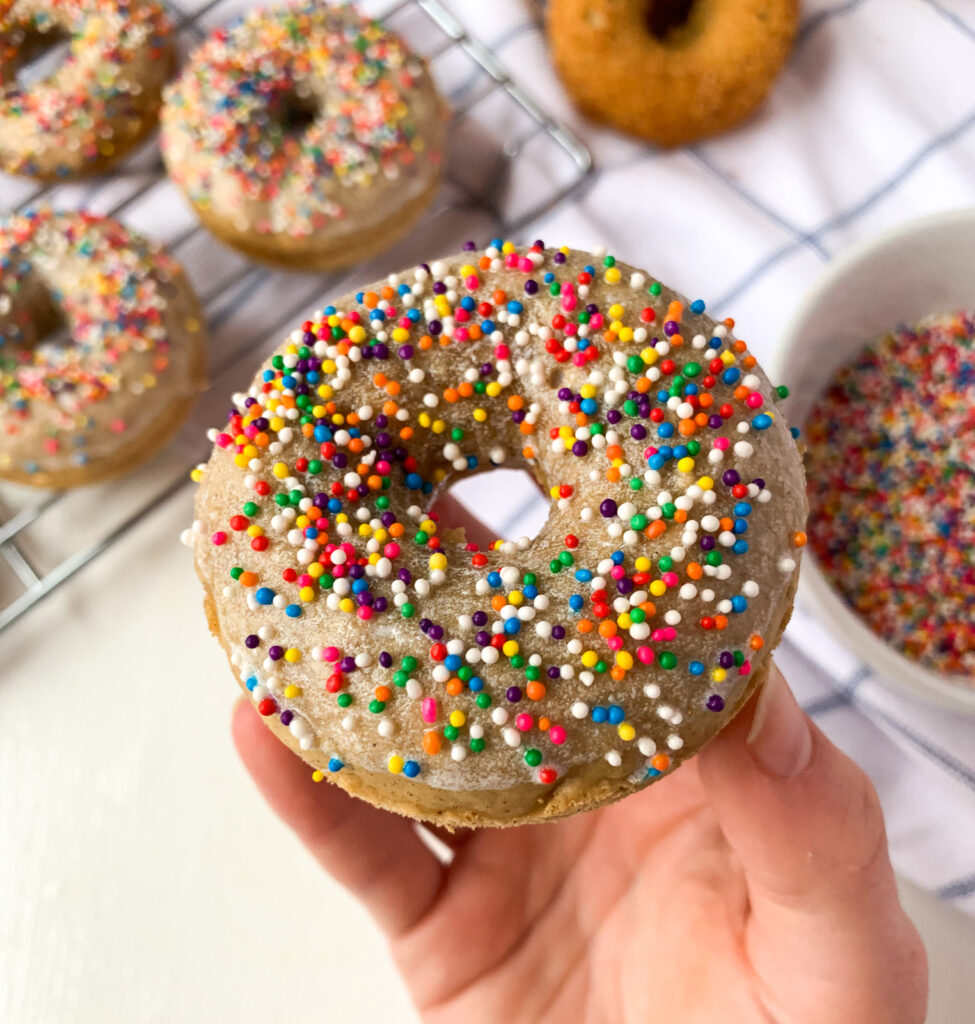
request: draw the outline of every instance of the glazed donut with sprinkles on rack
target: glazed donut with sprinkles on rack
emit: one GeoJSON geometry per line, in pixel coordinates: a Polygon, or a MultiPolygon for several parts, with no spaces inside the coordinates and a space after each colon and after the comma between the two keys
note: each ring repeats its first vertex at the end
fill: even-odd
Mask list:
{"type": "Polygon", "coordinates": [[[622,797],[669,773],[718,732],[762,681],[791,608],[806,512],[802,468],[795,439],[778,408],[780,398],[728,321],[714,322],[700,300],[688,302],[649,275],[608,256],[495,241],[488,248],[419,266],[329,303],[292,333],[233,404],[227,425],[212,432],[213,455],[197,472],[196,522],[183,538],[193,546],[210,625],[229,655],[234,673],[273,732],[324,777],[381,807],[448,825],[506,825],[566,815],[622,797]],[[552,498],[548,520],[535,539],[500,540],[481,551],[429,511],[437,495],[460,477],[499,465],[526,467],[552,498]]]}

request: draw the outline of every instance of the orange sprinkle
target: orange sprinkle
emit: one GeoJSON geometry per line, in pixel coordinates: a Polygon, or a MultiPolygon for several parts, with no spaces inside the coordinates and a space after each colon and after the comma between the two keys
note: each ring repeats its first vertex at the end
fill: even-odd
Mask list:
{"type": "Polygon", "coordinates": [[[666,529],[666,522],[661,518],[650,523],[644,531],[645,535],[648,539],[652,540],[664,533],[666,529]]]}
{"type": "Polygon", "coordinates": [[[670,757],[664,754],[657,754],[652,758],[651,765],[658,771],[665,771],[670,765],[670,757]]]}
{"type": "Polygon", "coordinates": [[[449,695],[453,696],[457,696],[463,691],[463,684],[461,680],[455,677],[449,680],[446,685],[446,690],[449,695]]]}
{"type": "Polygon", "coordinates": [[[754,650],[761,650],[764,646],[764,640],[759,634],[755,634],[750,638],[749,645],[754,650]]]}
{"type": "Polygon", "coordinates": [[[793,542],[796,547],[802,547],[806,545],[807,541],[807,536],[805,532],[801,531],[796,531],[793,535],[793,542]]]}
{"type": "Polygon", "coordinates": [[[517,411],[523,408],[524,404],[524,400],[522,396],[518,395],[513,395],[508,397],[507,402],[507,408],[512,411],[517,411]]]}
{"type": "Polygon", "coordinates": [[[377,700],[384,702],[388,701],[391,695],[389,688],[384,685],[377,686],[374,691],[374,695],[377,700]]]}
{"type": "Polygon", "coordinates": [[[472,383],[468,381],[464,381],[459,386],[457,390],[462,397],[466,398],[471,396],[474,392],[472,383]]]}
{"type": "Polygon", "coordinates": [[[258,577],[256,573],[250,571],[246,571],[240,574],[239,580],[240,584],[245,587],[252,587],[256,585],[258,581],[258,577]]]}
{"type": "Polygon", "coordinates": [[[499,612],[505,606],[507,602],[505,597],[499,594],[495,594],[491,600],[491,605],[494,610],[499,612]]]}
{"type": "Polygon", "coordinates": [[[388,532],[392,537],[397,538],[403,535],[405,528],[403,524],[398,522],[390,525],[388,532]]]}
{"type": "Polygon", "coordinates": [[[577,631],[586,635],[592,631],[593,625],[592,621],[587,619],[581,619],[577,624],[577,631]]]}
{"type": "Polygon", "coordinates": [[[387,383],[387,379],[384,373],[379,372],[373,375],[373,382],[375,386],[379,387],[383,387],[387,383]]]}
{"type": "Polygon", "coordinates": [[[399,432],[400,438],[404,440],[410,440],[414,435],[414,431],[412,427],[403,427],[399,432]]]}
{"type": "Polygon", "coordinates": [[[604,620],[599,624],[598,631],[599,635],[605,638],[611,637],[617,635],[617,627],[615,623],[608,620],[604,620]]]}
{"type": "Polygon", "coordinates": [[[536,701],[543,699],[546,694],[546,686],[539,681],[530,681],[527,685],[525,691],[529,699],[536,701]]]}
{"type": "Polygon", "coordinates": [[[703,570],[700,564],[696,562],[690,562],[686,569],[687,575],[690,579],[695,580],[702,578],[703,574],[703,570]]]}
{"type": "Polygon", "coordinates": [[[441,740],[439,734],[434,731],[428,731],[424,733],[422,743],[425,753],[432,756],[438,754],[441,748],[441,740]]]}
{"type": "Polygon", "coordinates": [[[619,682],[625,678],[626,672],[620,665],[614,665],[610,672],[611,678],[615,681],[619,682]]]}

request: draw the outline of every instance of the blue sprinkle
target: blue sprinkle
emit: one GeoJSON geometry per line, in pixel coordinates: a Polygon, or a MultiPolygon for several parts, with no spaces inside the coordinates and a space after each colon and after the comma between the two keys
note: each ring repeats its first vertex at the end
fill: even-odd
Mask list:
{"type": "Polygon", "coordinates": [[[478,676],[472,676],[468,682],[468,686],[471,691],[477,693],[484,689],[484,682],[482,678],[478,676]]]}
{"type": "Polygon", "coordinates": [[[481,325],[481,330],[485,335],[489,335],[495,331],[496,325],[494,321],[488,319],[483,321],[481,325]]]}
{"type": "Polygon", "coordinates": [[[769,415],[763,413],[756,416],[752,421],[752,426],[757,430],[764,430],[772,426],[773,420],[769,415]]]}
{"type": "Polygon", "coordinates": [[[701,676],[705,670],[705,665],[698,661],[692,661],[689,665],[689,671],[694,676],[701,676]]]}
{"type": "Polygon", "coordinates": [[[612,553],[611,558],[615,565],[621,565],[623,562],[625,557],[623,552],[621,550],[617,550],[612,553]]]}
{"type": "Polygon", "coordinates": [[[731,550],[737,555],[741,555],[747,552],[749,547],[747,542],[742,539],[736,541],[731,550]]]}
{"type": "Polygon", "coordinates": [[[798,439],[800,432],[799,428],[795,427],[790,427],[790,433],[793,439],[798,439]]]}
{"type": "Polygon", "coordinates": [[[732,610],[737,613],[743,613],[747,608],[747,599],[740,595],[736,595],[731,600],[732,610]]]}
{"type": "Polygon", "coordinates": [[[735,505],[733,510],[735,515],[738,516],[747,517],[754,510],[749,502],[740,502],[735,505]]]}
{"type": "Polygon", "coordinates": [[[746,520],[739,518],[734,521],[732,532],[739,535],[746,533],[748,529],[748,525],[746,520]]]}
{"type": "Polygon", "coordinates": [[[601,724],[607,721],[608,716],[607,711],[605,708],[597,706],[593,708],[592,707],[591,716],[594,723],[601,724]]]}
{"type": "Polygon", "coordinates": [[[673,423],[665,422],[658,425],[657,432],[658,436],[662,438],[670,438],[674,435],[675,429],[673,423]]]}
{"type": "Polygon", "coordinates": [[[410,778],[414,778],[420,774],[420,765],[416,762],[412,760],[408,760],[404,763],[403,770],[403,774],[410,778]]]}
{"type": "Polygon", "coordinates": [[[249,691],[253,691],[258,684],[258,680],[256,676],[250,676],[246,681],[246,686],[249,691]]]}
{"type": "Polygon", "coordinates": [[[608,712],[608,719],[610,724],[617,725],[621,724],[625,718],[625,714],[623,708],[618,705],[610,705],[608,712]]]}
{"type": "Polygon", "coordinates": [[[691,312],[698,315],[704,312],[706,307],[704,301],[700,299],[692,301],[690,308],[691,312]]]}
{"type": "Polygon", "coordinates": [[[418,490],[422,485],[422,478],[418,473],[413,472],[406,474],[405,481],[406,487],[411,490],[418,490]]]}
{"type": "Polygon", "coordinates": [[[294,618],[300,617],[302,614],[301,606],[297,604],[290,604],[285,609],[287,616],[294,618]]]}
{"type": "Polygon", "coordinates": [[[493,587],[499,587],[501,584],[501,577],[499,571],[493,571],[487,575],[487,582],[493,587]]]}
{"type": "Polygon", "coordinates": [[[460,306],[467,311],[475,310],[476,304],[473,298],[469,296],[465,296],[460,302],[460,306]]]}
{"type": "Polygon", "coordinates": [[[275,596],[274,591],[266,587],[260,587],[255,594],[255,599],[259,604],[266,605],[271,604],[275,596]]]}
{"type": "Polygon", "coordinates": [[[591,570],[582,568],[575,571],[575,579],[581,582],[588,582],[592,580],[593,574],[591,570]]]}
{"type": "Polygon", "coordinates": [[[328,770],[332,772],[338,772],[344,767],[344,763],[337,757],[331,757],[328,763],[328,770]]]}
{"type": "Polygon", "coordinates": [[[515,300],[507,302],[507,312],[514,314],[520,314],[523,310],[523,305],[519,302],[515,300]]]}
{"type": "Polygon", "coordinates": [[[521,621],[516,617],[510,617],[504,621],[504,632],[509,635],[514,635],[520,632],[521,628],[521,621]]]}
{"type": "Polygon", "coordinates": [[[369,582],[365,579],[358,579],[352,582],[352,593],[357,594],[369,589],[369,582]]]}
{"type": "Polygon", "coordinates": [[[468,469],[476,469],[478,465],[478,459],[476,455],[469,455],[466,457],[467,465],[468,469]]]}
{"type": "Polygon", "coordinates": [[[331,429],[323,425],[317,425],[314,430],[314,437],[316,441],[320,443],[330,441],[332,440],[333,436],[331,429]]]}
{"type": "Polygon", "coordinates": [[[340,499],[336,498],[331,498],[328,502],[328,512],[336,513],[342,510],[342,503],[340,499]]]}
{"type": "Polygon", "coordinates": [[[580,407],[581,412],[590,415],[596,413],[598,409],[598,404],[595,399],[589,398],[581,400],[580,407]]]}
{"type": "Polygon", "coordinates": [[[446,657],[444,661],[444,666],[450,671],[456,671],[462,667],[462,660],[460,656],[455,654],[451,654],[446,657]]]}
{"type": "Polygon", "coordinates": [[[538,595],[538,590],[536,586],[532,585],[526,585],[523,589],[523,594],[527,599],[532,600],[538,595]]]}
{"type": "Polygon", "coordinates": [[[569,598],[569,605],[572,610],[578,612],[584,607],[584,600],[581,595],[575,594],[569,598]]]}

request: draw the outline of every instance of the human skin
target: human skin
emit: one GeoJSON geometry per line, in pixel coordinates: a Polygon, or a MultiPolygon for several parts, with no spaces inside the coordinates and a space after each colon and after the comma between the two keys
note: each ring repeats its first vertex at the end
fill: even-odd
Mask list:
{"type": "MultiPolygon", "coordinates": [[[[387,934],[392,955],[424,1023],[631,1024],[661,1020],[708,1024],[722,1019],[740,1024],[921,1024],[927,1004],[927,963],[922,941],[898,901],[878,797],[866,774],[831,743],[800,708],[775,667],[762,691],[697,757],[637,796],[551,824],[438,834],[454,851],[449,865],[434,857],[410,821],[356,800],[334,786],[312,784],[308,767],[276,740],[244,700],[234,709],[233,732],[240,755],[267,800],[329,873],[361,900],[387,934]]],[[[482,527],[448,498],[439,506],[445,521],[462,522],[474,541],[488,540],[482,527]]]]}

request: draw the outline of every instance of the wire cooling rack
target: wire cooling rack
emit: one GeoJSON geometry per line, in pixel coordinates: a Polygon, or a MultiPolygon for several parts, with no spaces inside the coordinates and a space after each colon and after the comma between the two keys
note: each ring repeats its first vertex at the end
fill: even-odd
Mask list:
{"type": "MultiPolygon", "coordinates": [[[[332,295],[412,263],[457,250],[467,238],[518,237],[532,221],[569,196],[589,174],[592,160],[587,149],[510,76],[503,65],[437,0],[365,0],[359,5],[397,30],[430,61],[431,70],[452,110],[447,178],[430,211],[405,241],[373,261],[347,271],[316,275],[279,272],[251,263],[213,239],[196,221],[185,202],[165,176],[156,142],[151,140],[110,175],[82,183],[42,186],[0,175],[0,214],[44,203],[60,209],[86,208],[116,218],[165,245],[185,266],[207,311],[211,386],[181,434],[154,460],[121,480],[60,493],[42,492],[15,485],[0,485],[0,626],[2,631],[188,485],[188,470],[207,455],[204,428],[223,421],[230,394],[247,386],[262,352],[277,343],[285,330],[332,295]]],[[[171,6],[182,51],[194,48],[212,27],[224,24],[251,6],[252,0],[187,0],[171,6]]]]}

